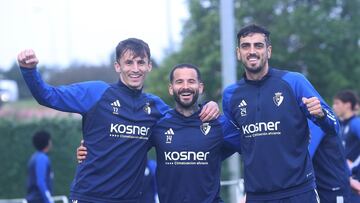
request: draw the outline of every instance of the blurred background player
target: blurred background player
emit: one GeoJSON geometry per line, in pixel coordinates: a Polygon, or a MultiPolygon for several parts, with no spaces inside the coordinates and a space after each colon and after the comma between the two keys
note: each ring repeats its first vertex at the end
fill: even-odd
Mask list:
{"type": "Polygon", "coordinates": [[[45,131],[39,131],[34,134],[32,138],[33,144],[37,151],[32,155],[28,163],[28,171],[27,190],[27,194],[26,198],[29,203],[52,203],[53,201],[51,196],[52,192],[53,173],[51,167],[51,163],[49,158],[47,154],[51,148],[52,144],[51,143],[51,138],[49,133],[45,131]]]}
{"type": "Polygon", "coordinates": [[[344,153],[344,148],[341,142],[340,136],[327,135],[317,126],[312,122],[308,120],[308,123],[310,131],[310,137],[309,152],[312,159],[315,174],[317,189],[321,203],[350,203],[350,182],[349,184],[350,173],[349,169],[347,165],[344,153]]]}
{"type": "Polygon", "coordinates": [[[359,197],[360,190],[359,186],[360,174],[358,169],[360,160],[360,119],[357,115],[357,109],[359,101],[357,94],[351,90],[344,90],[339,92],[334,96],[333,103],[333,108],[340,120],[341,128],[341,136],[345,150],[345,156],[350,169],[352,178],[350,181],[352,190],[351,197],[351,202],[360,202],[360,195],[359,197]]]}

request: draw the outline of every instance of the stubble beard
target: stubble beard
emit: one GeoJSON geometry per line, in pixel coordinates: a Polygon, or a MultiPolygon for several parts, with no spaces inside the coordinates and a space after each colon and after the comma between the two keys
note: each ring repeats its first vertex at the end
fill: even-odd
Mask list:
{"type": "Polygon", "coordinates": [[[260,66],[253,68],[255,67],[250,67],[245,64],[243,64],[247,72],[251,73],[252,74],[257,74],[261,72],[262,71],[264,66],[260,65],[260,66]]]}

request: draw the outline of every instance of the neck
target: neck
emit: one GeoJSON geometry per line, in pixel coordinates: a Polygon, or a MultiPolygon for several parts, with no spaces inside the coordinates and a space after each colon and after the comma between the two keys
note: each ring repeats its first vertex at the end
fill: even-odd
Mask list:
{"type": "Polygon", "coordinates": [[[132,90],[141,90],[143,87],[143,85],[140,86],[135,88],[136,87],[132,87],[127,84],[123,81],[122,77],[120,77],[120,79],[121,83],[127,87],[128,88],[132,90]]]}
{"type": "Polygon", "coordinates": [[[199,110],[199,108],[197,104],[192,105],[191,107],[185,108],[177,103],[176,104],[175,110],[181,114],[186,117],[188,117],[194,114],[195,112],[199,110]]]}
{"type": "Polygon", "coordinates": [[[260,80],[268,73],[269,69],[268,65],[266,64],[260,72],[255,73],[248,71],[245,69],[246,78],[249,80],[255,81],[259,81],[260,80]]]}
{"type": "Polygon", "coordinates": [[[350,118],[356,114],[352,111],[348,111],[350,112],[346,112],[343,116],[339,116],[340,120],[346,120],[350,118]]]}

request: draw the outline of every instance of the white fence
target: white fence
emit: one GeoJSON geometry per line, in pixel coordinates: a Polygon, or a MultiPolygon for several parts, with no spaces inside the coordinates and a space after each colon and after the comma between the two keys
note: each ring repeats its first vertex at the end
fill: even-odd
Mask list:
{"type": "MultiPolygon", "coordinates": [[[[221,181],[221,186],[224,187],[234,187],[236,192],[236,201],[237,203],[241,201],[243,197],[244,193],[244,188],[243,183],[244,183],[243,179],[239,179],[237,180],[233,180],[221,181]]],[[[0,199],[0,203],[27,203],[26,199],[0,199]]],[[[63,195],[61,196],[53,196],[53,198],[54,202],[69,203],[69,201],[67,197],[63,195]]]]}
{"type": "MultiPolygon", "coordinates": [[[[0,203],[27,203],[26,199],[0,199],[0,203]]],[[[65,196],[54,196],[52,197],[54,201],[55,202],[69,203],[69,201],[67,197],[65,196]]]]}
{"type": "Polygon", "coordinates": [[[234,187],[235,189],[236,203],[238,203],[242,201],[243,200],[244,192],[244,181],[243,179],[239,179],[237,180],[233,180],[221,181],[221,186],[224,187],[234,187]]]}

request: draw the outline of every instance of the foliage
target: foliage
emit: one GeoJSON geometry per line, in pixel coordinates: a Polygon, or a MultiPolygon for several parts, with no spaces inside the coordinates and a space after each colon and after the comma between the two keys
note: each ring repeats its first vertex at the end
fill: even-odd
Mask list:
{"type": "MultiPolygon", "coordinates": [[[[332,0],[327,1],[309,0],[269,0],[265,1],[251,0],[235,0],[235,10],[236,30],[247,24],[255,23],[267,27],[271,32],[273,52],[270,64],[272,66],[304,73],[323,97],[330,100],[337,90],[345,88],[360,89],[356,86],[360,73],[360,21],[356,20],[360,18],[360,1],[332,0]]],[[[166,100],[171,101],[165,89],[168,83],[167,76],[172,66],[178,63],[190,62],[199,66],[206,86],[206,93],[205,98],[217,101],[221,99],[221,69],[219,19],[219,0],[189,0],[188,4],[190,12],[190,17],[186,22],[183,28],[183,41],[179,51],[170,55],[164,60],[159,69],[155,70],[150,74],[150,78],[147,82],[148,90],[158,95],[166,100]]],[[[243,72],[239,65],[238,79],[243,72]]]]}
{"type": "Polygon", "coordinates": [[[174,102],[168,95],[166,87],[167,87],[170,70],[175,64],[184,63],[190,63],[199,66],[205,85],[206,83],[204,98],[217,101],[220,97],[222,91],[218,88],[222,86],[220,81],[221,75],[220,48],[219,25],[218,6],[216,1],[212,1],[214,5],[208,8],[203,7],[200,1],[190,1],[189,6],[191,17],[186,23],[183,29],[184,37],[181,50],[167,57],[160,66],[160,68],[153,71],[149,76],[150,80],[147,80],[148,87],[148,91],[152,92],[158,95],[167,102],[174,102]],[[154,81],[156,81],[157,85],[153,85],[154,81]]]}
{"type": "Polygon", "coordinates": [[[0,148],[4,150],[0,153],[1,169],[0,183],[1,187],[0,194],[0,198],[18,198],[25,197],[26,189],[27,163],[31,155],[35,150],[32,144],[32,137],[33,133],[39,130],[46,130],[51,134],[53,146],[49,154],[52,163],[52,167],[55,175],[54,180],[54,195],[68,195],[71,181],[72,181],[75,171],[76,165],[76,147],[79,145],[81,137],[81,121],[78,119],[45,119],[30,121],[17,121],[10,119],[0,118],[0,127],[1,137],[0,148]]]}
{"type": "MultiPolygon", "coordinates": [[[[106,82],[113,83],[117,82],[118,78],[118,74],[117,74],[112,66],[86,66],[78,65],[80,66],[75,66],[71,68],[57,70],[50,72],[48,82],[53,85],[57,86],[58,85],[70,84],[76,82],[80,82],[94,80],[101,80],[106,82]]],[[[47,70],[50,71],[52,70],[47,70]]]]}
{"type": "Polygon", "coordinates": [[[327,1],[276,0],[256,2],[252,1],[241,2],[239,10],[235,19],[243,19],[238,25],[244,25],[250,22],[256,22],[266,26],[272,33],[273,54],[271,64],[286,69],[302,72],[306,74],[308,78],[319,92],[329,101],[336,91],[345,88],[357,88],[355,84],[359,76],[360,56],[354,53],[359,53],[360,47],[359,41],[360,37],[359,22],[352,20],[360,17],[357,11],[360,7],[360,1],[331,0],[327,1]],[[262,11],[248,10],[248,6],[253,6],[260,3],[262,11]]]}

